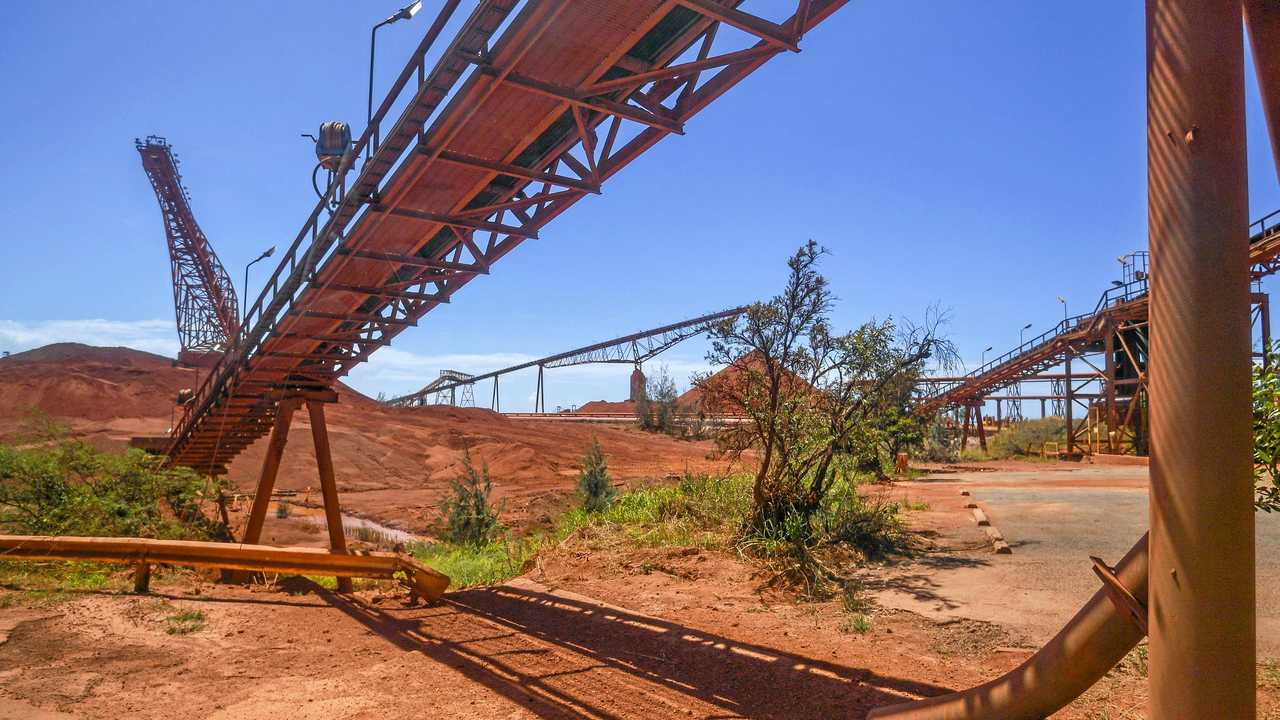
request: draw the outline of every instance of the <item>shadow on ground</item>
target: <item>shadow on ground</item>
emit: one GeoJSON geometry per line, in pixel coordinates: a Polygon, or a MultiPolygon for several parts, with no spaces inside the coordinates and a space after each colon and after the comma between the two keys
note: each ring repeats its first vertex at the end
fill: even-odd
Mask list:
{"type": "Polygon", "coordinates": [[[575,596],[510,585],[451,593],[438,607],[414,610],[382,610],[318,589],[326,600],[403,650],[422,653],[544,718],[648,718],[677,716],[787,718],[863,717],[870,708],[917,696],[948,692],[947,688],[892,677],[706,633],[665,620],[635,614],[575,596]]]}
{"type": "Polygon", "coordinates": [[[936,609],[953,610],[962,605],[941,592],[943,585],[936,580],[940,571],[990,566],[990,560],[978,557],[934,553],[918,555],[908,562],[885,566],[888,571],[869,574],[860,578],[863,589],[870,592],[891,591],[907,595],[917,600],[932,603],[936,609]]]}

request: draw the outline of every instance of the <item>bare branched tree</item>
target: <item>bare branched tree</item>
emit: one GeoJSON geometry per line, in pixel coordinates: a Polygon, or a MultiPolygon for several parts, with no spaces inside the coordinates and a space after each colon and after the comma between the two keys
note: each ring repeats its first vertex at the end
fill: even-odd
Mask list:
{"type": "Polygon", "coordinates": [[[754,484],[754,513],[749,522],[756,528],[783,522],[795,512],[807,517],[817,509],[848,460],[858,467],[878,466],[880,453],[919,434],[919,421],[912,419],[909,407],[912,389],[928,361],[947,365],[956,357],[952,344],[938,333],[947,318],[935,308],[929,308],[922,323],[871,320],[852,332],[833,334],[828,317],[834,302],[827,280],[816,269],[824,250],[811,240],[788,259],[789,277],[783,292],[769,301],[752,305],[745,314],[714,324],[707,359],[725,371],[697,376],[693,384],[701,391],[704,412],[745,415],[747,422],[728,427],[718,438],[722,452],[735,457],[750,449],[758,454],[759,464],[754,484]]]}

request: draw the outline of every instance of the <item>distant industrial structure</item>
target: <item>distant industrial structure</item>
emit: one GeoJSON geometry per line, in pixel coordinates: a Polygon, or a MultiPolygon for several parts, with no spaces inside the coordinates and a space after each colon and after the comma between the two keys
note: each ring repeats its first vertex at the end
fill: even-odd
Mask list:
{"type": "MultiPolygon", "coordinates": [[[[1149,447],[1149,292],[1151,281],[1147,251],[1122,257],[1123,277],[1105,291],[1092,311],[1065,319],[1046,332],[1028,340],[964,376],[926,378],[921,385],[917,411],[928,416],[946,408],[958,409],[962,415],[962,444],[974,435],[986,450],[986,432],[982,412],[987,402],[995,401],[997,427],[1003,423],[1002,409],[1008,408],[1011,416],[1020,417],[1022,401],[1039,401],[1042,417],[1048,411],[1065,418],[1068,429],[1064,451],[1067,456],[1098,453],[1147,455],[1149,447]],[[1048,384],[1048,389],[1024,395],[1021,383],[1048,384]],[[1062,372],[1045,372],[1061,366],[1062,372]]],[[[1250,227],[1249,277],[1255,282],[1280,270],[1280,209],[1254,222],[1250,227]]],[[[1250,313],[1264,348],[1270,343],[1269,296],[1256,289],[1250,293],[1250,313]]]]}
{"type": "Polygon", "coordinates": [[[508,374],[537,367],[537,382],[535,397],[535,413],[546,413],[544,369],[587,364],[631,364],[635,366],[630,378],[629,399],[636,401],[644,391],[646,380],[642,370],[642,364],[679,343],[708,331],[710,325],[717,321],[738,316],[747,311],[745,306],[722,311],[635,333],[477,375],[472,375],[453,370],[442,370],[439,377],[416,392],[390,399],[387,404],[395,406],[408,406],[432,404],[474,405],[474,384],[487,380],[493,380],[490,409],[500,411],[499,378],[508,374]]]}
{"type": "Polygon", "coordinates": [[[177,327],[180,345],[179,362],[187,364],[210,364],[233,344],[240,327],[237,295],[232,281],[195,219],[190,203],[190,196],[182,182],[178,158],[165,138],[152,135],[134,142],[160,206],[171,264],[171,276],[177,327]]]}

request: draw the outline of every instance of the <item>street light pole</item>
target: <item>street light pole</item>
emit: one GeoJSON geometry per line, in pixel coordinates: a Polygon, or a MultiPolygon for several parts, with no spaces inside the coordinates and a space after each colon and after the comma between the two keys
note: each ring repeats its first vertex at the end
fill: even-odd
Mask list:
{"type": "Polygon", "coordinates": [[[247,285],[249,274],[249,268],[258,262],[272,256],[275,250],[275,245],[262,252],[257,258],[246,264],[244,271],[242,311],[242,323],[247,320],[247,315],[249,308],[249,300],[247,292],[247,285]]]}
{"type": "Polygon", "coordinates": [[[985,354],[993,349],[993,346],[989,346],[982,351],[982,361],[980,365],[980,368],[985,366],[985,354]]]}
{"type": "Polygon", "coordinates": [[[1062,296],[1058,296],[1058,301],[1062,304],[1063,308],[1064,316],[1064,322],[1068,320],[1067,303],[1066,299],[1062,296]]]}
{"type": "MultiPolygon", "coordinates": [[[[1021,381],[1020,379],[1012,386],[1014,394],[1020,399],[1009,401],[1009,417],[1010,421],[1022,422],[1023,417],[1021,407],[1021,402],[1022,390],[1021,381]]],[[[1028,323],[1020,328],[1020,333],[1019,352],[1022,353],[1025,343],[1025,330],[1032,328],[1032,323],[1028,323]]]]}
{"type": "MultiPolygon", "coordinates": [[[[410,19],[416,15],[421,9],[421,0],[416,0],[412,3],[402,8],[391,16],[373,26],[371,30],[369,73],[367,108],[367,127],[372,125],[372,109],[376,32],[380,28],[398,21],[410,19]]],[[[368,155],[372,153],[372,136],[366,146],[368,155]]]]}

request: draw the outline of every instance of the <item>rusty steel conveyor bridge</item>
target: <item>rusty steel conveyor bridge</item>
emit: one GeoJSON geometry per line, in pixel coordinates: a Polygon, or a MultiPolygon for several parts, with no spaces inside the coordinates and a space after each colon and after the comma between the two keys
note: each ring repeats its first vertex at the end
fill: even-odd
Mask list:
{"type": "MultiPolygon", "coordinates": [[[[1118,453],[1122,449],[1144,452],[1141,429],[1134,427],[1138,405],[1127,401],[1145,388],[1145,330],[1148,312],[1149,275],[1139,272],[1105,291],[1092,311],[1062,320],[1050,329],[961,377],[938,379],[922,378],[916,412],[928,416],[950,407],[965,408],[966,438],[972,417],[972,428],[986,443],[980,409],[985,400],[994,393],[1038,377],[1047,370],[1067,363],[1068,373],[1058,379],[1062,404],[1070,429],[1066,450],[1068,454],[1087,443],[1085,424],[1072,421],[1073,400],[1081,397],[1069,370],[1071,358],[1104,351],[1104,367],[1093,366],[1094,374],[1078,374],[1074,379],[1102,383],[1102,393],[1089,398],[1100,401],[1098,423],[1119,433],[1107,438],[1107,450],[1118,453]],[[1129,377],[1116,377],[1116,361],[1137,371],[1129,377]],[[1135,346],[1132,329],[1141,329],[1141,348],[1135,346]]],[[[1280,209],[1260,218],[1250,226],[1250,275],[1255,282],[1280,270],[1280,209]]],[[[1263,342],[1270,338],[1266,297],[1255,292],[1253,302],[1260,305],[1263,342]]],[[[1017,403],[1017,396],[1008,399],[1017,403]]]]}
{"type": "Polygon", "coordinates": [[[280,424],[277,415],[282,399],[331,402],[333,383],[478,276],[490,273],[496,263],[585,196],[601,192],[602,184],[663,138],[681,133],[690,118],[776,55],[796,50],[803,36],[843,5],[847,0],[798,0],[787,5],[790,16],[770,19],[739,10],[736,0],[573,0],[480,0],[442,52],[432,49],[461,2],[448,0],[336,173],[334,182],[310,215],[247,314],[235,342],[194,395],[166,439],[139,439],[139,444],[162,451],[172,463],[219,475],[242,450],[280,424]]]}

